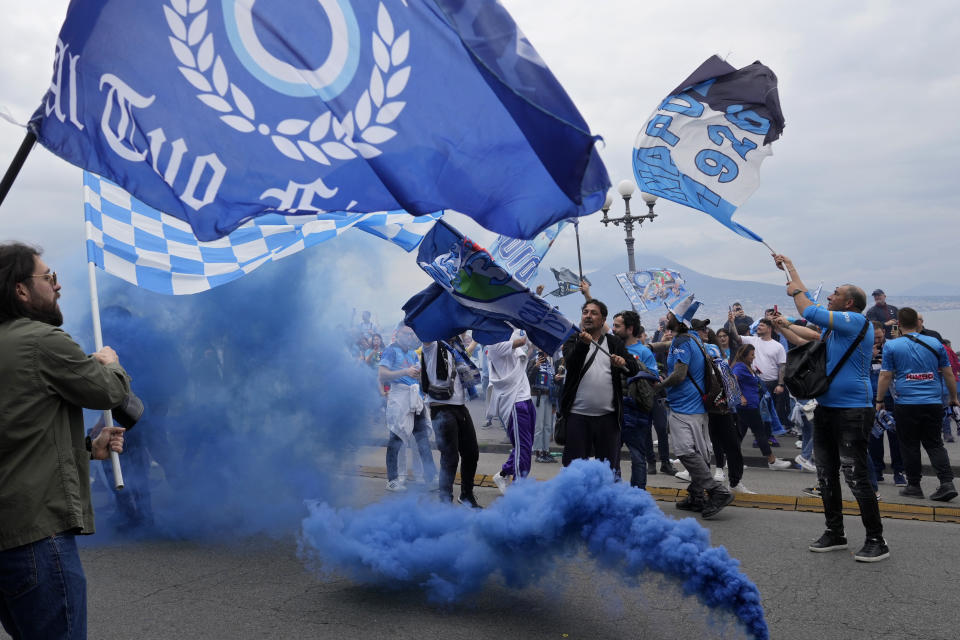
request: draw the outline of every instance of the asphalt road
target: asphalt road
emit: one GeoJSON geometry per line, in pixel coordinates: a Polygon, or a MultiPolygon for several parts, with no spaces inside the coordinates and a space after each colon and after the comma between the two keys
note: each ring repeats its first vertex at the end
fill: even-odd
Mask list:
{"type": "MultiPolygon", "coordinates": [[[[430,605],[420,592],[358,586],[346,580],[321,581],[307,571],[296,556],[296,539],[292,536],[219,543],[172,542],[135,542],[109,547],[85,547],[82,554],[88,577],[89,637],[96,640],[194,638],[366,638],[390,640],[436,638],[650,638],[744,638],[727,614],[715,614],[655,573],[628,587],[615,575],[601,571],[583,554],[557,565],[555,573],[533,588],[515,592],[494,580],[477,596],[449,608],[430,605]]],[[[870,566],[854,562],[850,551],[812,555],[805,546],[822,532],[822,514],[730,508],[714,520],[702,523],[711,530],[713,544],[725,546],[761,590],[772,639],[955,639],[960,631],[960,564],[957,560],[960,526],[954,524],[893,520],[884,520],[892,558],[870,566]]],[[[382,478],[360,478],[357,502],[379,499],[383,494],[382,478]]],[[[848,518],[847,530],[852,546],[863,539],[858,518],[848,518]]],[[[478,489],[482,503],[496,499],[496,489],[478,489]]],[[[672,503],[657,503],[668,514],[676,516],[672,503]]]]}

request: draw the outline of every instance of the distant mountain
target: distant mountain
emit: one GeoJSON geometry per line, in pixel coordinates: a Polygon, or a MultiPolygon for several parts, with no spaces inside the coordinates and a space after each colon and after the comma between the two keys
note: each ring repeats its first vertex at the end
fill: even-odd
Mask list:
{"type": "MultiPolygon", "coordinates": [[[[729,305],[736,301],[741,302],[747,314],[755,319],[761,317],[764,309],[778,305],[789,315],[796,312],[792,300],[786,295],[784,286],[750,281],[722,279],[703,274],[665,257],[651,254],[636,255],[636,263],[641,268],[665,267],[676,270],[683,276],[688,291],[693,292],[704,305],[697,317],[710,318],[716,326],[725,321],[729,305]]],[[[615,278],[617,273],[624,273],[626,264],[623,256],[619,255],[599,268],[587,273],[591,283],[591,294],[609,306],[611,316],[618,311],[630,308],[630,304],[615,278]]],[[[941,292],[937,293],[908,293],[888,296],[891,303],[900,306],[912,306],[920,310],[960,308],[960,291],[957,286],[930,283],[911,288],[921,292],[941,292]],[[951,295],[942,292],[952,290],[951,295]]],[[[578,294],[559,298],[549,296],[547,300],[558,305],[563,313],[573,322],[578,322],[583,297],[578,294]]],[[[641,314],[643,323],[653,325],[666,311],[661,307],[641,314]]],[[[535,282],[547,283],[549,292],[555,283],[549,281],[551,271],[543,265],[535,282]]],[[[832,288],[821,293],[820,302],[826,305],[826,297],[832,292],[832,288]]],[[[576,265],[558,265],[554,267],[566,266],[576,270],[576,265]]],[[[807,282],[808,286],[815,287],[817,283],[807,282]]],[[[868,291],[868,305],[872,303],[868,291]]]]}
{"type": "MultiPolygon", "coordinates": [[[[750,281],[732,280],[708,276],[662,256],[647,254],[636,255],[636,263],[641,268],[665,267],[678,271],[685,280],[687,290],[695,294],[704,305],[698,316],[712,319],[716,325],[725,320],[729,305],[736,301],[741,302],[748,315],[758,318],[764,309],[776,304],[783,305],[791,303],[782,286],[750,281]]],[[[611,316],[618,311],[630,308],[630,304],[615,278],[616,274],[625,272],[624,258],[618,255],[600,268],[592,271],[587,276],[592,283],[591,294],[609,306],[611,316]]],[[[576,323],[584,297],[578,294],[558,299],[552,296],[547,299],[560,307],[561,311],[576,323]]],[[[644,323],[653,323],[666,311],[661,307],[641,314],[644,323]]],[[[548,269],[542,267],[537,282],[545,282],[550,273],[548,269]]]]}
{"type": "Polygon", "coordinates": [[[940,297],[943,296],[960,296],[960,283],[949,284],[940,282],[926,282],[914,285],[895,294],[888,293],[888,297],[895,297],[934,296],[940,297]]]}

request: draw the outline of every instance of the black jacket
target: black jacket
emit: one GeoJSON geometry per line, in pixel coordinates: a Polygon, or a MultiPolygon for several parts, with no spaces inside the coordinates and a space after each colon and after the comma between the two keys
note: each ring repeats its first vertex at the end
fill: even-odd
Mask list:
{"type": "MultiPolygon", "coordinates": [[[[593,344],[586,344],[579,340],[579,333],[566,341],[562,348],[566,370],[566,375],[560,401],[560,411],[563,416],[568,416],[574,403],[575,397],[581,381],[583,367],[588,356],[593,348],[593,344]]],[[[621,356],[625,361],[629,373],[628,377],[636,374],[639,370],[636,360],[626,349],[623,342],[613,334],[606,334],[602,347],[611,354],[621,356]]],[[[617,414],[618,424],[622,419],[623,370],[611,366],[612,388],[615,410],[617,414]]],[[[598,352],[595,358],[608,357],[602,352],[598,352]]]]}

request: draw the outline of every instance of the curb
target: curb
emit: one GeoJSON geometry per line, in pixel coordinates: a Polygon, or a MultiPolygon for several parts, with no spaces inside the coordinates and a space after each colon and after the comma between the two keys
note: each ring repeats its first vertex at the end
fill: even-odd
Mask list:
{"type": "MultiPolygon", "coordinates": [[[[809,497],[798,497],[769,494],[736,494],[731,506],[772,510],[795,511],[823,513],[823,507],[820,499],[809,497]]],[[[960,507],[915,505],[879,502],[881,518],[940,522],[960,524],[960,507]]],[[[677,502],[684,488],[648,487],[647,491],[655,500],[663,502],[677,502]]],[[[353,474],[364,477],[386,478],[386,467],[359,466],[353,474]]],[[[474,486],[496,488],[491,475],[477,474],[474,479],[474,486]]],[[[859,508],[855,501],[843,500],[843,515],[859,515],[859,508]]],[[[461,477],[458,472],[455,477],[455,483],[459,484],[461,477]]]]}
{"type": "MultiPolygon", "coordinates": [[[[511,444],[489,443],[479,443],[479,453],[494,453],[509,455],[512,449],[511,444]]],[[[761,455],[752,456],[744,454],[743,457],[745,466],[752,468],[767,468],[767,459],[761,455]]],[[[371,438],[361,443],[362,445],[380,447],[386,447],[387,439],[371,438]]],[[[921,469],[923,476],[935,476],[937,471],[927,464],[923,464],[921,469]]],[[[960,479],[960,465],[950,465],[955,477],[960,479]]],[[[629,451],[621,451],[621,461],[631,461],[629,451]]],[[[794,457],[784,453],[784,455],[777,455],[777,457],[794,463],[794,457]]],[[[562,453],[563,447],[553,446],[550,451],[556,453],[562,453]]],[[[888,475],[892,473],[887,462],[887,468],[884,473],[888,475]]],[[[791,451],[795,451],[794,456],[801,450],[796,449],[788,449],[791,451]]],[[[816,477],[815,473],[808,472],[812,477],[816,477]]],[[[778,453],[778,449],[774,449],[774,454],[778,453]]],[[[780,448],[788,451],[787,447],[780,448]]],[[[794,471],[800,470],[793,467],[794,471]]]]}

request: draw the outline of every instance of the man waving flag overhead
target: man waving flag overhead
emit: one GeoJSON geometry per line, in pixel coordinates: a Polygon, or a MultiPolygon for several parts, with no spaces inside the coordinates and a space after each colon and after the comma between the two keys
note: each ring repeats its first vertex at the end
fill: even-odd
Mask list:
{"type": "Polygon", "coordinates": [[[151,207],[188,222],[200,240],[213,240],[266,213],[368,212],[405,210],[417,216],[450,208],[465,213],[486,228],[513,238],[530,238],[549,225],[600,209],[610,183],[586,124],[567,95],[506,11],[493,0],[333,0],[318,2],[254,2],[250,0],[86,0],[71,3],[57,43],[52,83],[29,127],[40,142],[56,154],[114,182],[151,207]]]}
{"type": "Polygon", "coordinates": [[[738,234],[762,242],[758,235],[732,220],[733,212],[758,188],[760,164],[772,151],[772,142],[778,139],[784,127],[784,119],[780,107],[775,73],[757,61],[739,70],[713,55],[663,100],[636,138],[633,160],[635,176],[641,190],[705,212],[738,234]]]}

